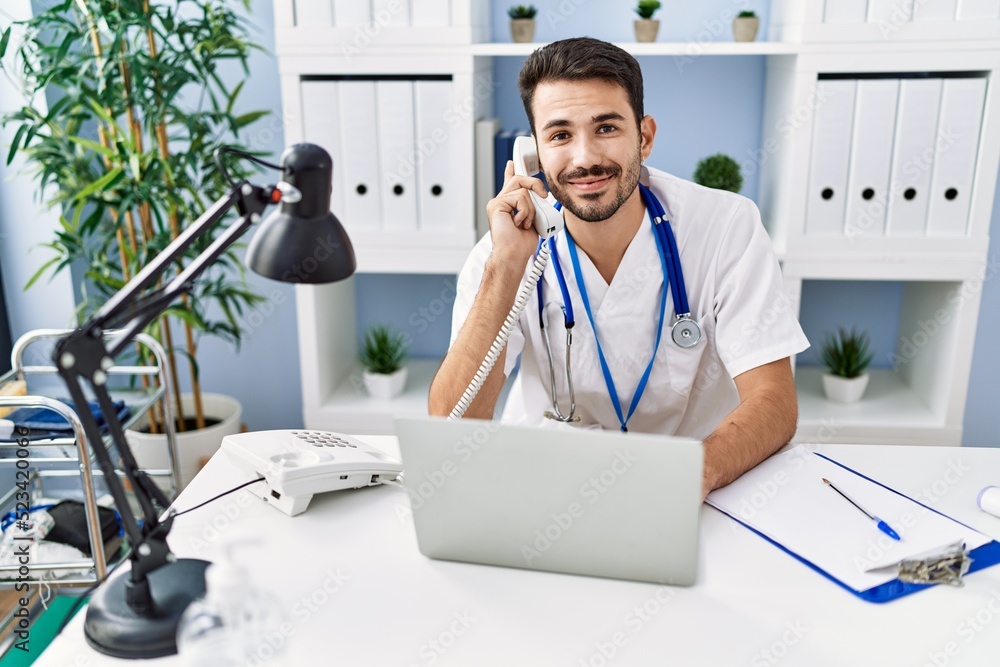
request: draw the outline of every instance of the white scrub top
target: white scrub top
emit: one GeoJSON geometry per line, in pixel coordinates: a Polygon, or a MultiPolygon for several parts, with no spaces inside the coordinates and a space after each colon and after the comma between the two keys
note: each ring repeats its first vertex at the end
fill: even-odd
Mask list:
{"type": "MultiPolygon", "coordinates": [[[[705,439],[740,402],[733,378],[748,370],[805,350],[809,344],[791,310],[773,249],[754,202],[739,195],[698,185],[663,172],[643,167],[641,179],[662,202],[677,241],[692,319],[699,323],[703,335],[698,345],[684,350],[672,341],[669,330],[676,309],[668,287],[664,330],[645,392],[628,424],[628,430],[705,439]]],[[[624,417],[653,351],[664,280],[649,214],[629,245],[609,286],[584,251],[577,254],[602,348],[618,392],[624,417]]],[[[509,338],[504,372],[509,375],[520,356],[521,365],[502,415],[504,423],[545,426],[559,424],[542,416],[551,406],[549,365],[539,325],[537,294],[533,294],[509,338]]],[[[560,233],[556,246],[574,308],[572,367],[579,427],[620,429],[599,361],[593,329],[587,317],[573,271],[564,233],[560,233]]],[[[562,299],[552,259],[544,271],[545,331],[551,346],[560,407],[563,415],[569,412],[562,299]]],[[[466,320],[479,288],[492,245],[489,233],[474,247],[459,276],[452,325],[452,344],[466,320]]]]}

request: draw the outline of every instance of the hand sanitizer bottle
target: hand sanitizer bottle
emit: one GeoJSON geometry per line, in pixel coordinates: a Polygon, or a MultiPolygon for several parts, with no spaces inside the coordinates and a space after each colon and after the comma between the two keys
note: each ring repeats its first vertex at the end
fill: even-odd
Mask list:
{"type": "Polygon", "coordinates": [[[245,666],[273,655],[275,648],[264,638],[278,631],[283,618],[279,601],[272,595],[253,586],[245,570],[225,559],[209,566],[206,572],[206,595],[189,606],[180,619],[177,637],[178,653],[185,665],[211,667],[245,666]]]}

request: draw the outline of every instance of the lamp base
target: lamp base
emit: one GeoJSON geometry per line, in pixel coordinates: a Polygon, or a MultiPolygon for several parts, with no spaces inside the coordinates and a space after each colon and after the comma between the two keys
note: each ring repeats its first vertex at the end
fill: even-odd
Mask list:
{"type": "Polygon", "coordinates": [[[176,637],[178,621],[191,601],[206,595],[205,572],[210,562],[194,559],[180,559],[159,568],[148,575],[151,596],[155,603],[155,609],[146,614],[138,614],[126,604],[126,584],[130,575],[128,570],[117,573],[98,589],[89,603],[85,623],[85,635],[87,643],[99,652],[119,658],[134,659],[155,658],[177,654],[176,637]]]}

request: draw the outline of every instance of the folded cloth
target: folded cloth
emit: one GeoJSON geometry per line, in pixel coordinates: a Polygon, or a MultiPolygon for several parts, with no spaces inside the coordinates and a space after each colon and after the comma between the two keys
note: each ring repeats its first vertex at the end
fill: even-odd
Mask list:
{"type": "MultiPolygon", "coordinates": [[[[72,425],[60,414],[50,409],[42,407],[18,408],[8,415],[5,420],[13,425],[13,440],[20,436],[26,436],[31,439],[38,439],[63,437],[72,433],[72,425]]],[[[92,414],[102,434],[107,432],[107,422],[97,402],[93,401],[88,404],[92,414]]],[[[119,421],[125,421],[131,414],[130,409],[123,400],[113,402],[119,421]]],[[[72,401],[60,397],[59,401],[73,408],[72,401]]]]}

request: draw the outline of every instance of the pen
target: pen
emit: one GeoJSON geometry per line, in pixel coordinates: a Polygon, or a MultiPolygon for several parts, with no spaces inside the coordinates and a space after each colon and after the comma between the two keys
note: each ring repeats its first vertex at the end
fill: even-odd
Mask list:
{"type": "Polygon", "coordinates": [[[864,509],[827,479],[822,477],[822,481],[876,523],[878,529],[897,541],[901,539],[899,535],[884,521],[878,517],[873,515],[864,509]]]}

